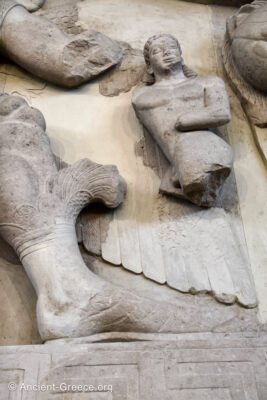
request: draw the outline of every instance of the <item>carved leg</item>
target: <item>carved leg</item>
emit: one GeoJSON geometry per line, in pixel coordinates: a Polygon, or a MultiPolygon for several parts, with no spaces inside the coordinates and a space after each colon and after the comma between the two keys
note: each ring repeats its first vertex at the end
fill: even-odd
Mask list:
{"type": "Polygon", "coordinates": [[[199,206],[208,207],[213,206],[220,195],[221,189],[225,181],[231,172],[233,161],[233,156],[231,148],[228,144],[213,132],[204,130],[200,131],[194,131],[184,132],[177,136],[176,146],[176,150],[173,157],[172,164],[177,173],[184,198],[199,206]]]}
{"type": "Polygon", "coordinates": [[[39,77],[49,82],[66,87],[74,87],[79,85],[92,79],[118,63],[122,57],[122,49],[118,44],[101,33],[93,31],[86,31],[78,35],[68,35],[62,32],[55,24],[44,18],[30,13],[23,7],[18,6],[11,8],[7,8],[6,13],[2,20],[0,48],[1,53],[12,60],[26,70],[39,77]]]}
{"type": "Polygon", "coordinates": [[[217,308],[217,313],[207,313],[206,309],[202,311],[195,307],[168,304],[139,297],[129,291],[108,283],[91,272],[84,263],[78,247],[75,229],[76,216],[83,207],[93,201],[101,201],[109,207],[116,207],[123,201],[125,190],[125,183],[119,175],[116,167],[99,165],[85,159],[58,171],[45,130],[45,123],[41,113],[29,107],[25,101],[15,96],[1,95],[0,103],[0,231],[5,240],[11,244],[19,256],[27,273],[33,284],[38,295],[37,314],[39,331],[44,340],[59,338],[87,336],[94,333],[112,331],[157,332],[189,332],[198,329],[205,331],[217,328],[224,323],[238,318],[237,308],[230,309],[223,306],[217,308]]]}
{"type": "Polygon", "coordinates": [[[182,199],[187,200],[186,196],[184,195],[183,191],[180,186],[179,178],[177,175],[177,169],[171,166],[167,170],[163,176],[161,182],[159,190],[160,192],[161,193],[173,196],[182,199]]]}

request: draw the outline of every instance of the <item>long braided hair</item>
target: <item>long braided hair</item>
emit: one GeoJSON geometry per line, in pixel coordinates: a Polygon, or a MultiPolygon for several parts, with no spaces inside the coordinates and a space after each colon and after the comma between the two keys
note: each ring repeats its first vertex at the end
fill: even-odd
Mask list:
{"type": "MultiPolygon", "coordinates": [[[[148,39],[144,47],[143,51],[144,57],[147,67],[150,67],[150,57],[149,55],[150,47],[154,41],[163,37],[165,37],[174,41],[175,41],[181,54],[182,54],[181,46],[180,45],[178,41],[173,35],[169,34],[163,34],[165,33],[161,34],[154,35],[148,39]]],[[[187,66],[184,63],[183,58],[182,60],[182,66],[184,74],[187,78],[197,77],[197,73],[187,66]]],[[[155,81],[154,74],[148,73],[148,71],[146,72],[149,74],[151,79],[147,80],[149,83],[153,83],[155,81]]]]}

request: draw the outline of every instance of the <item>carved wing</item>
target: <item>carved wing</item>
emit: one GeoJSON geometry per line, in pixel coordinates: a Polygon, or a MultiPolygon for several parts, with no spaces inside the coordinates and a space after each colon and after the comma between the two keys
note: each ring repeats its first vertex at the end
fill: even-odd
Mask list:
{"type": "Polygon", "coordinates": [[[183,292],[211,292],[220,302],[231,303],[237,301],[247,307],[254,307],[257,303],[253,281],[250,271],[242,225],[237,213],[237,197],[234,176],[229,178],[222,197],[222,201],[225,209],[221,208],[221,204],[212,209],[201,209],[191,204],[167,197],[158,194],[160,179],[168,167],[168,163],[149,134],[145,132],[144,138],[136,150],[137,158],[136,180],[128,183],[128,193],[125,203],[117,209],[111,212],[98,207],[85,209],[80,216],[77,226],[79,240],[88,252],[101,257],[107,262],[116,266],[121,266],[127,270],[137,274],[142,274],[149,279],[161,284],[167,283],[170,287],[183,292]]]}

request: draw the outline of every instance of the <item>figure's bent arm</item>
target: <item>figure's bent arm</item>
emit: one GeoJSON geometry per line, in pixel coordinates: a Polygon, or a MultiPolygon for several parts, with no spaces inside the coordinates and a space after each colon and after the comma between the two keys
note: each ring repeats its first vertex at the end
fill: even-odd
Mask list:
{"type": "Polygon", "coordinates": [[[214,78],[211,82],[210,80],[206,86],[205,84],[203,96],[204,102],[203,107],[199,110],[194,110],[194,112],[186,113],[179,118],[176,125],[176,129],[180,131],[185,131],[203,129],[207,129],[217,127],[225,124],[229,122],[231,118],[230,107],[227,93],[225,87],[224,82],[219,78],[214,78]]]}

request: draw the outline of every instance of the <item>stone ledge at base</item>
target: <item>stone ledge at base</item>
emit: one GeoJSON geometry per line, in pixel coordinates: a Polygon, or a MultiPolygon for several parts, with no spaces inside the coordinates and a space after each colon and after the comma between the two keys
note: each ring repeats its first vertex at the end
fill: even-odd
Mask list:
{"type": "Polygon", "coordinates": [[[108,399],[123,400],[189,400],[267,400],[267,336],[252,337],[236,334],[184,334],[174,336],[172,341],[171,335],[167,335],[167,341],[160,337],[159,341],[142,341],[82,344],[60,343],[54,340],[47,345],[4,347],[0,348],[0,400],[20,400],[26,398],[30,400],[61,400],[64,392],[64,400],[104,400],[108,399]],[[8,391],[8,382],[14,382],[18,388],[22,385],[54,385],[56,390],[44,391],[28,390],[26,396],[23,390],[8,391]],[[66,385],[91,385],[100,391],[82,393],[71,389],[63,392],[58,389],[62,383],[63,391],[66,385]]]}

